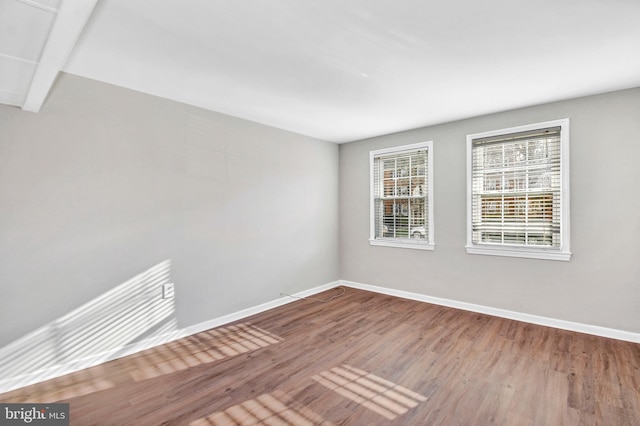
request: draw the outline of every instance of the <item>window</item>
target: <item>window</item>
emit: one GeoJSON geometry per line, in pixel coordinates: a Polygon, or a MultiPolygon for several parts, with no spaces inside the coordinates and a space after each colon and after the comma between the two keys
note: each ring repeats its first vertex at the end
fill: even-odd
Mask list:
{"type": "Polygon", "coordinates": [[[370,218],[370,244],[377,245],[430,250],[434,249],[433,215],[432,162],[433,153],[432,142],[425,142],[416,144],[374,151],[370,152],[371,211],[370,218]]]}
{"type": "Polygon", "coordinates": [[[569,244],[569,119],[548,122],[470,135],[467,136],[468,198],[467,253],[482,254],[560,260],[569,260],[571,255],[569,244]]]}

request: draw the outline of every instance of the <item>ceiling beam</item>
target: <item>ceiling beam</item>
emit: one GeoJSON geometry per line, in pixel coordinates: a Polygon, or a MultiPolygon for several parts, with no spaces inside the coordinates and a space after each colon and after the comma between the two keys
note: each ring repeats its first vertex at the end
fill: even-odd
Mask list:
{"type": "Polygon", "coordinates": [[[59,72],[63,67],[96,5],[97,0],[65,0],[62,4],[50,35],[48,39],[29,89],[22,110],[34,112],[39,112],[59,72]]]}

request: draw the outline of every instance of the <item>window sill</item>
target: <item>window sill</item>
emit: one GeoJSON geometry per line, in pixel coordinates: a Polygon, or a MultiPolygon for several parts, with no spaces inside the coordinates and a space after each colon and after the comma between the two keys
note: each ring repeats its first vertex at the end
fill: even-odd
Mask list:
{"type": "Polygon", "coordinates": [[[527,258],[548,260],[569,261],[571,258],[572,253],[567,251],[563,251],[540,249],[534,249],[514,247],[498,247],[476,246],[478,245],[471,246],[467,245],[466,250],[468,254],[474,254],[498,256],[510,257],[527,258]]]}
{"type": "Polygon", "coordinates": [[[370,245],[375,246],[383,246],[390,247],[411,249],[422,250],[427,250],[432,251],[435,249],[435,245],[433,243],[425,242],[418,242],[414,240],[406,239],[407,240],[375,239],[370,239],[369,241],[370,245]]]}

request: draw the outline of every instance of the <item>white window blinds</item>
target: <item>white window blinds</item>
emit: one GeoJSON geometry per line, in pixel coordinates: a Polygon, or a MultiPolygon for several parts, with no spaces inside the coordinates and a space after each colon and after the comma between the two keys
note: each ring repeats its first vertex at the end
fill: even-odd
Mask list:
{"type": "Polygon", "coordinates": [[[423,246],[433,244],[433,235],[430,186],[430,165],[431,143],[427,142],[399,148],[372,152],[371,157],[372,179],[372,230],[371,241],[386,245],[385,242],[392,242],[403,244],[423,246]]]}
{"type": "Polygon", "coordinates": [[[552,127],[502,135],[475,138],[471,140],[472,158],[472,166],[471,235],[473,244],[502,245],[548,248],[560,248],[562,243],[561,234],[562,203],[561,144],[561,126],[552,127]]]}

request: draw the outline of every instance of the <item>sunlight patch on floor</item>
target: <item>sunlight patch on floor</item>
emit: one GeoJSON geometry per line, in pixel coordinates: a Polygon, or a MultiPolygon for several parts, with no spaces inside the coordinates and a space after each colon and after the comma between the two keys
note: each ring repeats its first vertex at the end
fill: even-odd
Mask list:
{"type": "Polygon", "coordinates": [[[55,401],[68,400],[73,398],[90,394],[112,388],[116,385],[105,377],[102,367],[94,367],[88,369],[82,370],[73,374],[66,375],[41,383],[39,387],[34,390],[27,388],[23,388],[9,393],[10,396],[4,398],[2,402],[13,403],[46,403],[55,401]]]}
{"type": "Polygon", "coordinates": [[[283,339],[267,331],[248,323],[241,323],[234,325],[213,329],[187,337],[147,351],[141,356],[136,357],[134,361],[139,367],[131,371],[132,378],[136,381],[140,381],[157,377],[215,361],[267,347],[283,341],[283,339]]]}
{"type": "Polygon", "coordinates": [[[242,403],[214,413],[206,417],[195,420],[188,425],[193,426],[199,426],[268,425],[310,426],[319,425],[331,426],[333,423],[325,421],[321,416],[306,408],[292,401],[288,395],[280,391],[276,391],[270,394],[264,394],[242,403]]]}
{"type": "Polygon", "coordinates": [[[427,398],[406,388],[362,370],[348,365],[343,365],[321,373],[312,377],[318,383],[355,402],[391,420],[405,413],[410,409],[427,400],[427,398]]]}

